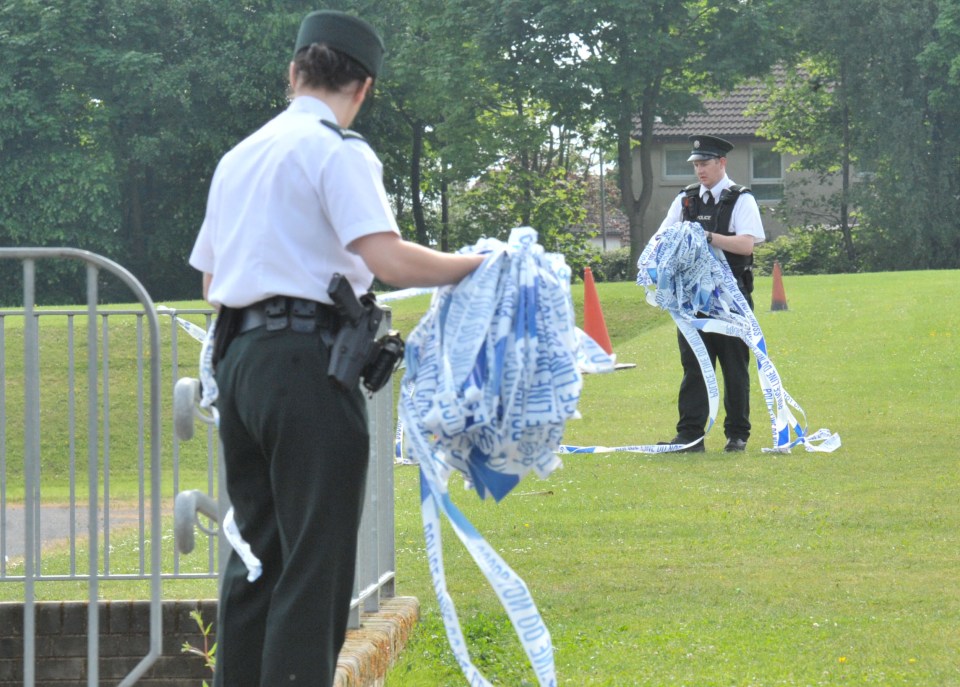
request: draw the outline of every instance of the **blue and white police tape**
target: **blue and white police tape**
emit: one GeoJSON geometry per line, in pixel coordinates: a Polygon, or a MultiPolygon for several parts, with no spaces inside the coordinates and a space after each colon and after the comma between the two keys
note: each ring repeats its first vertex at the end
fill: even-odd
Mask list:
{"type": "Polygon", "coordinates": [[[216,420],[216,426],[219,427],[219,416],[215,404],[218,397],[218,388],[214,376],[213,355],[215,340],[217,319],[212,322],[203,340],[199,362],[199,377],[201,384],[201,392],[200,407],[209,410],[216,420]]]}
{"type": "MultiPolygon", "coordinates": [[[[201,392],[200,407],[210,413],[215,426],[219,429],[219,415],[215,405],[218,395],[218,389],[214,376],[212,360],[213,347],[215,339],[217,319],[213,320],[209,330],[204,330],[197,325],[177,315],[171,309],[161,306],[158,310],[165,313],[171,313],[179,326],[195,339],[202,343],[199,359],[199,377],[201,384],[201,392]]],[[[230,507],[224,516],[221,525],[221,532],[241,559],[248,571],[247,580],[254,583],[262,574],[262,563],[252,551],[249,545],[243,538],[235,521],[234,508],[230,507]]]]}
{"type": "MultiPolygon", "coordinates": [[[[453,503],[445,486],[439,489],[436,485],[445,478],[433,472],[434,462],[428,458],[421,462],[421,503],[427,558],[441,615],[451,649],[469,684],[489,687],[490,683],[471,661],[454,603],[447,589],[443,559],[439,513],[443,512],[453,529],[493,588],[512,623],[541,685],[555,687],[556,680],[551,636],[525,583],[479,533],[453,503]]],[[[411,437],[415,451],[430,451],[431,447],[418,433],[411,437]]]]}
{"type": "Polygon", "coordinates": [[[177,324],[193,338],[201,343],[207,338],[207,331],[201,327],[179,316],[176,310],[164,305],[157,305],[156,308],[159,314],[167,314],[172,316],[177,324]]]}
{"type": "Polygon", "coordinates": [[[536,242],[536,233],[530,228],[513,229],[508,243],[485,239],[464,251],[487,254],[483,264],[457,286],[439,289],[424,317],[408,338],[399,412],[414,460],[420,465],[423,519],[430,567],[450,645],[470,684],[490,685],[470,659],[452,600],[446,590],[438,515],[443,513],[494,589],[507,612],[541,685],[556,685],[551,637],[524,582],[472,527],[449,498],[448,481],[451,474],[458,471],[482,498],[488,494],[501,501],[530,470],[544,478],[561,465],[556,455],[566,420],[576,417],[582,382],[577,360],[578,345],[570,291],[570,271],[561,256],[546,254],[536,242]]]}
{"type": "MultiPolygon", "coordinates": [[[[578,345],[576,350],[577,366],[582,373],[599,374],[614,371],[615,356],[607,354],[600,345],[580,328],[576,328],[575,332],[578,345]]],[[[402,421],[398,419],[395,436],[395,448],[394,463],[408,465],[416,464],[416,460],[404,454],[403,447],[404,430],[402,421]]],[[[562,445],[558,452],[567,452],[562,445]]]]}
{"type": "MultiPolygon", "coordinates": [[[[646,445],[641,444],[635,445],[610,446],[596,445],[560,445],[557,451],[558,455],[581,454],[594,454],[615,453],[619,452],[628,453],[656,454],[674,452],[679,448],[697,444],[699,440],[691,444],[683,445],[662,444],[646,445]]],[[[826,429],[821,429],[805,436],[806,441],[815,446],[806,450],[825,452],[834,450],[840,446],[839,436],[826,429]],[[817,442],[824,442],[817,447],[817,442]]],[[[787,452],[783,449],[775,450],[763,447],[762,452],[787,452]]]]}
{"type": "Polygon", "coordinates": [[[771,419],[772,448],[764,448],[764,452],[788,452],[793,446],[802,445],[806,451],[831,452],[840,447],[840,437],[826,429],[808,435],[806,417],[802,409],[787,393],[777,372],[767,353],[767,346],[759,324],[737,284],[722,252],[708,245],[701,224],[686,222],[679,222],[654,235],[639,258],[637,283],[645,289],[647,302],[669,312],[697,357],[707,389],[709,404],[708,432],[713,425],[717,414],[719,391],[714,370],[698,331],[740,337],[756,356],[761,386],[771,419]],[[802,422],[795,417],[791,408],[802,416],[802,422]]]}
{"type": "Polygon", "coordinates": [[[258,557],[253,553],[248,543],[242,536],[235,521],[234,508],[230,507],[225,515],[221,526],[224,536],[241,559],[248,571],[247,581],[253,583],[262,576],[262,564],[258,557]]]}
{"type": "MultiPolygon", "coordinates": [[[[401,397],[416,410],[417,428],[427,430],[443,448],[445,465],[464,474],[483,497],[489,493],[499,500],[531,469],[545,478],[559,462],[553,454],[567,419],[575,416],[582,380],[576,361],[577,346],[569,286],[569,269],[561,257],[544,253],[532,229],[515,229],[508,244],[485,238],[472,249],[488,255],[483,264],[459,285],[438,290],[428,311],[407,340],[404,393],[414,383],[414,393],[401,397]]],[[[407,433],[415,429],[405,420],[407,433]]]]}
{"type": "MultiPolygon", "coordinates": [[[[578,367],[582,373],[599,374],[615,371],[616,354],[609,354],[593,339],[580,328],[576,327],[575,332],[577,339],[577,346],[576,351],[578,367]]],[[[382,303],[390,303],[436,292],[435,286],[429,288],[409,288],[377,295],[377,302],[382,303]]]]}
{"type": "Polygon", "coordinates": [[[198,374],[201,388],[201,396],[199,407],[211,413],[215,426],[219,428],[219,415],[215,405],[218,395],[218,387],[215,380],[212,358],[216,332],[217,318],[213,319],[209,329],[205,330],[201,327],[177,315],[175,310],[164,306],[159,306],[157,311],[172,315],[179,326],[193,338],[201,343],[198,374]]]}
{"type": "Polygon", "coordinates": [[[206,330],[194,323],[179,316],[176,310],[164,305],[157,305],[158,313],[171,315],[179,327],[189,334],[192,338],[201,343],[201,350],[199,360],[199,372],[198,377],[201,383],[201,394],[200,407],[210,413],[215,426],[219,426],[219,415],[214,403],[217,397],[218,390],[213,375],[212,355],[216,324],[216,317],[211,323],[210,329],[206,330]]]}
{"type": "MultiPolygon", "coordinates": [[[[217,320],[215,318],[206,334],[201,349],[199,371],[202,391],[199,404],[201,408],[207,409],[213,416],[217,428],[219,428],[219,414],[214,404],[218,397],[218,387],[215,380],[212,358],[215,340],[217,320]]],[[[232,505],[225,515],[221,526],[224,536],[241,559],[248,571],[247,581],[253,582],[260,578],[262,571],[262,563],[252,550],[240,532],[234,518],[234,510],[232,505]]]]}

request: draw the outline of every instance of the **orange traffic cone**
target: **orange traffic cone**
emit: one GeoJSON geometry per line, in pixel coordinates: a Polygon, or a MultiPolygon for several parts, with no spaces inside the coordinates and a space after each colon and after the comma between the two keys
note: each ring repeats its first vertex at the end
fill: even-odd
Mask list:
{"type": "Polygon", "coordinates": [[[771,311],[788,310],[787,302],[782,280],[782,271],[779,262],[774,261],[773,276],[772,298],[771,311]]]}
{"type": "Polygon", "coordinates": [[[609,355],[613,352],[599,300],[591,268],[586,266],[584,273],[584,332],[600,345],[603,350],[609,355]]]}

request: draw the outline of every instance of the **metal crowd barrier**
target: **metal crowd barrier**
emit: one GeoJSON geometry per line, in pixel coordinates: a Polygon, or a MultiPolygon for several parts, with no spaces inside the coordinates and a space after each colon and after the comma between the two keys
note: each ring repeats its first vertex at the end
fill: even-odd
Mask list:
{"type": "MultiPolygon", "coordinates": [[[[133,275],[116,263],[89,252],[66,248],[38,248],[30,249],[0,249],[0,259],[19,259],[23,266],[22,355],[23,417],[23,575],[15,575],[9,570],[6,538],[9,500],[7,492],[8,400],[5,388],[13,381],[7,377],[6,324],[11,313],[2,312],[0,332],[0,376],[0,426],[4,427],[0,455],[0,579],[21,579],[24,586],[24,687],[35,685],[36,669],[35,583],[45,578],[86,579],[88,585],[87,652],[87,685],[99,685],[99,582],[109,574],[110,546],[110,434],[109,367],[101,366],[98,351],[108,360],[108,340],[105,320],[103,341],[98,340],[98,277],[103,270],[122,280],[141,304],[149,333],[149,463],[143,461],[143,349],[138,350],[140,413],[140,504],[145,504],[145,471],[149,469],[150,551],[149,570],[142,563],[140,573],[150,579],[150,639],[148,652],[119,685],[134,685],[162,653],[160,560],[161,556],[160,501],[160,372],[159,323],[151,298],[133,275]],[[88,566],[86,575],[77,571],[76,515],[83,510],[77,503],[76,464],[77,413],[74,339],[71,319],[69,334],[67,403],[69,430],[70,563],[68,572],[46,576],[44,572],[42,526],[45,516],[41,465],[42,397],[51,397],[41,389],[40,311],[35,304],[37,261],[50,259],[73,259],[85,263],[87,308],[72,315],[85,315],[87,323],[86,356],[87,386],[86,422],[87,474],[86,509],[88,535],[86,541],[88,566]],[[103,489],[103,547],[101,556],[99,528],[101,509],[97,499],[103,489]]],[[[145,514],[141,505],[140,516],[142,541],[145,514]]]]}
{"type": "MultiPolygon", "coordinates": [[[[394,493],[392,446],[394,425],[392,387],[388,385],[375,394],[367,396],[367,410],[371,441],[369,470],[357,552],[357,569],[348,628],[359,628],[361,612],[377,612],[380,598],[395,597],[395,550],[393,497],[394,493]]],[[[194,550],[196,529],[211,537],[217,535],[221,566],[225,565],[230,545],[216,527],[207,523],[220,522],[230,506],[225,490],[215,499],[207,492],[196,489],[177,491],[174,512],[175,539],[179,553],[188,554],[194,550]]],[[[174,389],[174,429],[179,441],[188,441],[194,437],[194,423],[206,424],[209,433],[214,424],[212,414],[199,408],[201,389],[199,379],[184,376],[178,380],[174,389]]],[[[377,338],[390,329],[391,316],[388,310],[377,333],[377,338]]],[[[165,309],[175,321],[179,316],[176,310],[165,309]]],[[[224,483],[223,465],[220,461],[219,480],[224,483]]],[[[212,312],[207,311],[208,324],[212,312]]]]}
{"type": "MultiPolygon", "coordinates": [[[[23,585],[24,686],[34,687],[37,650],[35,614],[36,584],[79,580],[87,583],[88,685],[99,685],[99,598],[110,598],[104,585],[119,581],[141,581],[150,588],[150,651],[119,684],[134,685],[162,653],[161,582],[191,579],[217,579],[227,549],[215,523],[202,515],[221,516],[228,502],[219,494],[221,452],[215,428],[207,422],[191,441],[186,441],[184,405],[196,402],[190,374],[197,369],[200,344],[185,334],[179,322],[187,318],[206,330],[214,315],[210,309],[177,310],[155,305],[141,284],[124,267],[95,254],[71,248],[0,248],[0,267],[21,262],[23,275],[23,308],[0,308],[0,582],[23,585]],[[81,261],[86,268],[86,307],[41,307],[35,302],[38,263],[49,260],[81,261]],[[126,284],[139,307],[99,306],[98,282],[106,273],[126,284]],[[197,523],[201,525],[186,554],[182,541],[197,523]],[[18,425],[22,416],[23,435],[8,428],[18,425]]],[[[359,627],[361,612],[376,612],[380,599],[395,596],[393,445],[395,418],[390,384],[368,400],[371,437],[371,460],[360,539],[350,627],[359,627]]]]}

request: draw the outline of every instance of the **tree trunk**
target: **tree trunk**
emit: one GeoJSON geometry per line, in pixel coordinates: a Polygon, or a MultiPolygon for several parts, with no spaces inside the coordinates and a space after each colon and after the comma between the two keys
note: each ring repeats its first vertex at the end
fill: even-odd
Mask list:
{"type": "Polygon", "coordinates": [[[428,237],[421,193],[422,170],[421,166],[424,144],[424,130],[423,123],[417,120],[412,125],[411,180],[412,214],[414,218],[416,242],[424,246],[428,245],[428,237]]]}
{"type": "Polygon", "coordinates": [[[651,200],[653,184],[653,174],[650,152],[652,145],[653,103],[655,99],[649,92],[644,95],[641,108],[640,167],[640,193],[638,198],[634,196],[633,151],[633,102],[628,93],[624,92],[621,94],[620,109],[617,125],[617,139],[619,182],[624,212],[629,219],[631,264],[635,264],[646,245],[653,234],[652,230],[644,226],[643,218],[651,200]]]}
{"type": "Polygon", "coordinates": [[[134,170],[129,170],[125,185],[126,189],[126,210],[127,244],[127,255],[125,259],[128,269],[143,270],[146,264],[146,242],[144,224],[144,216],[142,204],[142,186],[139,175],[134,170]]]}
{"type": "Polygon", "coordinates": [[[842,183],[840,213],[841,227],[845,250],[850,263],[854,263],[856,259],[856,254],[852,239],[851,229],[849,223],[850,160],[850,151],[851,147],[850,134],[850,113],[846,98],[846,73],[845,64],[841,63],[840,71],[841,75],[841,96],[843,100],[842,112],[843,128],[842,134],[843,138],[842,167],[842,183]]]}
{"type": "Polygon", "coordinates": [[[448,183],[445,177],[441,182],[441,223],[440,250],[446,253],[449,249],[449,206],[448,183]]]}
{"type": "Polygon", "coordinates": [[[846,254],[851,263],[856,260],[856,253],[854,248],[849,220],[849,200],[850,178],[849,124],[849,108],[845,105],[843,109],[844,127],[843,136],[842,177],[842,184],[840,210],[841,228],[846,254]]]}
{"type": "MultiPolygon", "coordinates": [[[[525,226],[531,226],[533,192],[531,187],[533,167],[526,141],[524,141],[520,154],[520,159],[521,173],[523,177],[521,181],[522,187],[522,196],[520,208],[520,225],[525,226]]],[[[515,104],[519,122],[523,120],[525,114],[523,101],[518,99],[515,104]]]]}

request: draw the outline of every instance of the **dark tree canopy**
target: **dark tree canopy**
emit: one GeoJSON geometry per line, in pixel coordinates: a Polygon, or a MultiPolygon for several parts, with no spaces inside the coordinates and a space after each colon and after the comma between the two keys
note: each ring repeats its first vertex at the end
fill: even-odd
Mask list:
{"type": "MultiPolygon", "coordinates": [[[[677,121],[710,96],[779,65],[806,75],[771,99],[767,135],[825,175],[845,168],[870,171],[835,199],[832,211],[846,226],[847,249],[863,269],[954,267],[960,265],[960,236],[954,219],[960,199],[960,130],[953,123],[960,101],[960,1],[907,2],[743,0],[397,0],[337,0],[327,6],[359,13],[381,29],[389,50],[373,103],[355,123],[384,161],[386,185],[406,236],[451,251],[481,235],[505,235],[512,224],[533,223],[551,249],[566,251],[573,265],[589,259],[589,248],[570,231],[581,224],[588,155],[601,146],[612,159],[636,255],[654,228],[641,226],[654,177],[650,157],[654,121],[677,121]],[[938,199],[936,217],[929,212],[934,193],[938,199]]],[[[159,299],[192,298],[199,294],[199,278],[186,262],[202,217],[210,178],[220,155],[286,105],[286,69],[298,21],[314,5],[298,1],[78,0],[0,0],[0,245],[81,247],[103,254],[130,268],[159,299]]],[[[51,299],[67,300],[75,287],[55,270],[40,286],[51,299]]],[[[15,303],[17,275],[0,273],[0,299],[15,303]]]]}

